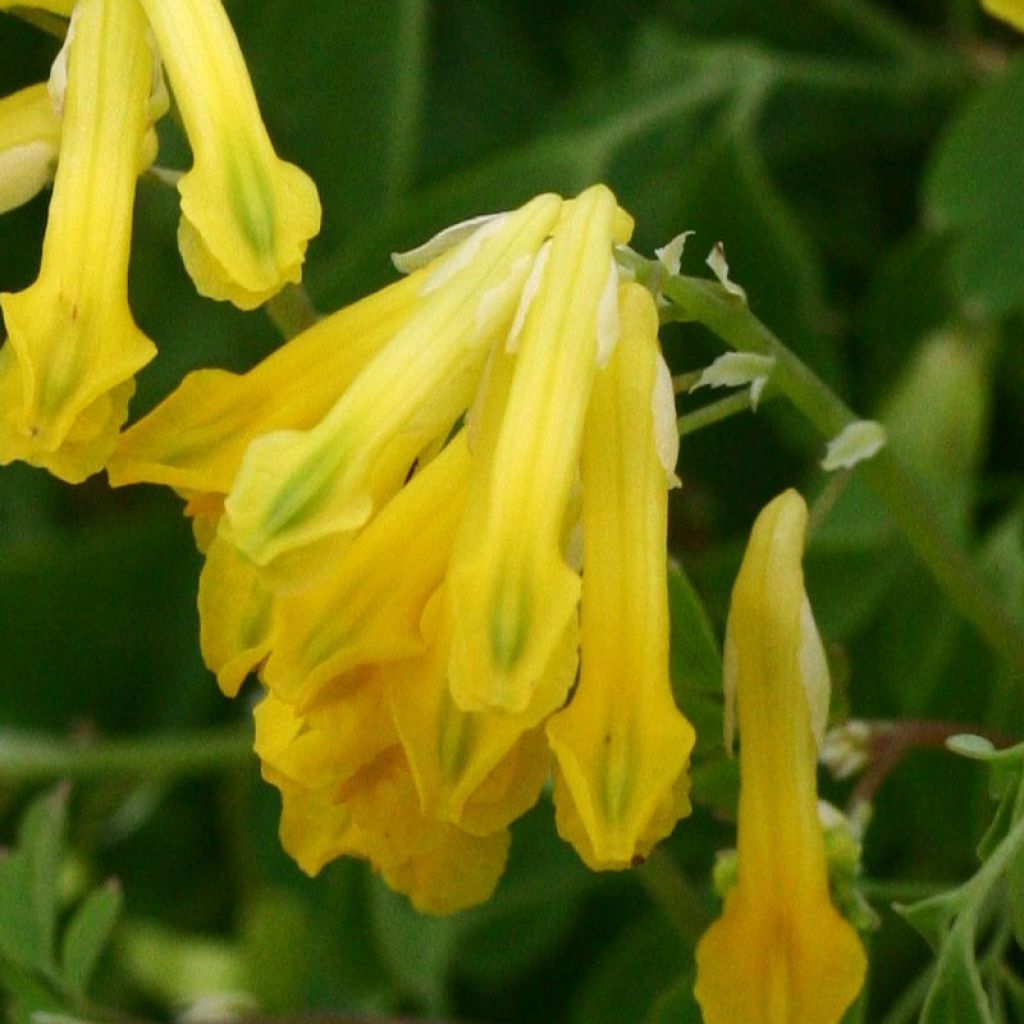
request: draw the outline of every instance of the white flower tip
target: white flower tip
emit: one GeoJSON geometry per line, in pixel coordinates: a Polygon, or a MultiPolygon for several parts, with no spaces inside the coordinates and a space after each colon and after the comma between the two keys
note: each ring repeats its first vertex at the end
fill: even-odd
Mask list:
{"type": "Polygon", "coordinates": [[[883,448],[887,440],[885,428],[879,422],[867,420],[859,420],[849,424],[834,438],[828,443],[825,456],[821,463],[822,468],[828,471],[851,468],[861,462],[871,458],[883,448]]]}
{"type": "Polygon", "coordinates": [[[655,249],[655,254],[659,262],[670,275],[679,275],[681,266],[681,260],[687,239],[696,232],[691,230],[682,232],[670,240],[665,246],[655,249]]]}
{"type": "Polygon", "coordinates": [[[817,747],[821,749],[826,735],[831,695],[831,680],[826,656],[809,601],[805,594],[801,610],[801,639],[798,654],[798,666],[808,705],[811,727],[817,747]]]}
{"type": "Polygon", "coordinates": [[[774,358],[753,353],[731,352],[719,357],[703,371],[698,381],[690,388],[691,392],[701,387],[739,387],[749,385],[752,409],[756,410],[766,385],[775,366],[774,358]]]}
{"type": "Polygon", "coordinates": [[[419,246],[403,252],[396,252],[391,254],[392,263],[400,273],[409,274],[423,267],[463,243],[477,233],[479,229],[505,216],[504,213],[477,216],[447,227],[419,246]]]}
{"type": "Polygon", "coordinates": [[[79,9],[77,5],[72,11],[64,41],[52,65],[47,85],[49,94],[54,110],[58,117],[62,116],[65,96],[68,79],[68,62],[71,44],[75,32],[76,22],[79,15],[79,9]]]}
{"type": "Polygon", "coordinates": [[[652,396],[653,426],[656,452],[665,472],[669,488],[681,486],[681,482],[675,471],[679,450],[679,436],[674,392],[671,373],[663,357],[659,352],[652,396]]]}
{"type": "Polygon", "coordinates": [[[712,249],[707,258],[706,263],[712,271],[726,292],[746,302],[747,298],[745,290],[729,278],[729,267],[726,259],[724,246],[722,242],[718,242],[712,249]]]}
{"type": "Polygon", "coordinates": [[[872,732],[867,723],[860,720],[851,720],[829,730],[819,750],[819,759],[835,779],[842,780],[852,777],[864,769],[870,761],[872,732]]]}
{"type": "Polygon", "coordinates": [[[598,302],[596,322],[597,365],[600,369],[606,366],[613,353],[620,334],[620,324],[618,304],[618,291],[619,281],[617,264],[612,256],[609,261],[609,268],[604,287],[598,302]]]}
{"type": "Polygon", "coordinates": [[[528,313],[539,290],[551,248],[551,240],[546,240],[533,259],[529,273],[523,286],[506,342],[506,352],[516,353],[528,313]]]}

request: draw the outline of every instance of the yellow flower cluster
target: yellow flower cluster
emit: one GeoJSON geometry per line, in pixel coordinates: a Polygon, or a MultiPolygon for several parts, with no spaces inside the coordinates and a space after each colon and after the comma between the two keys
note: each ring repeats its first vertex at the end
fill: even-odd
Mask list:
{"type": "Polygon", "coordinates": [[[134,388],[134,374],[153,357],[156,348],[133,321],[126,297],[135,181],[157,154],[156,122],[169,109],[162,71],[165,67],[192,147],[194,166],[180,178],[181,212],[179,243],[184,263],[201,293],[252,309],[290,281],[299,281],[307,241],[319,230],[320,208],[315,185],[301,170],[278,159],[265,130],[235,36],[219,0],[38,0],[17,3],[70,17],[65,44],[53,67],[50,80],[0,101],[0,212],[28,200],[53,178],[53,192],[38,279],[24,291],[0,296],[9,339],[0,351],[0,464],[22,459],[74,483],[101,469],[114,447],[134,388]]]}
{"type": "Polygon", "coordinates": [[[689,811],[687,765],[694,732],[673,702],[668,670],[666,519],[677,445],[671,381],[658,349],[656,303],[645,287],[620,279],[613,248],[627,241],[633,225],[607,188],[599,185],[570,200],[544,194],[514,211],[461,224],[395,261],[409,276],[318,323],[242,377],[214,369],[191,374],[163,404],[125,433],[108,469],[115,485],[147,480],[170,485],[185,497],[206,559],[199,596],[204,656],[228,695],[255,669],[267,693],[256,709],[256,744],[265,775],[283,793],[281,840],[309,873],[341,854],[366,858],[419,908],[444,913],[487,898],[504,867],[510,823],[535,803],[553,767],[558,830],[593,868],[624,868],[636,862],[689,811]]]}

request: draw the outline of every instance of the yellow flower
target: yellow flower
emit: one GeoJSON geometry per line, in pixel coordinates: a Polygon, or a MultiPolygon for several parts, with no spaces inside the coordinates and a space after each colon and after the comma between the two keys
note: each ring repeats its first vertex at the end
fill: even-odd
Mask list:
{"type": "Polygon", "coordinates": [[[170,484],[187,497],[208,553],[199,595],[204,655],[226,693],[235,694],[251,670],[268,692],[257,712],[257,745],[266,777],[282,790],[282,841],[304,869],[313,873],[335,855],[363,856],[419,907],[442,913],[487,897],[503,867],[510,824],[538,800],[556,754],[561,765],[556,796],[560,829],[594,868],[628,867],[689,811],[686,767],[694,733],[673,703],[668,676],[665,517],[677,442],[671,385],[657,348],[657,313],[652,295],[635,283],[620,285],[613,248],[627,240],[633,224],[607,189],[597,185],[572,201],[545,194],[509,213],[466,221],[395,261],[411,276],[310,329],[244,377],[203,370],[125,435],[109,470],[114,483],[149,480],[170,484]],[[584,575],[577,549],[582,511],[584,575]],[[583,674],[572,695],[582,645],[583,674]]]}
{"type": "Polygon", "coordinates": [[[689,812],[687,765],[695,733],[673,702],[669,673],[669,634],[666,563],[667,491],[674,478],[676,427],[669,419],[668,458],[663,460],[655,417],[660,388],[671,403],[671,380],[661,361],[657,338],[658,318],[653,299],[643,287],[627,284],[620,290],[621,336],[608,366],[598,372],[587,419],[582,456],[584,567],[581,609],[581,670],[577,693],[568,708],[551,717],[546,728],[560,767],[555,792],[559,828],[592,867],[627,867],[673,828],[677,819],[689,812]]]}
{"type": "Polygon", "coordinates": [[[60,145],[61,124],[46,84],[42,83],[21,90],[0,100],[0,213],[6,212],[28,201],[52,181],[60,145]]]}
{"type": "Polygon", "coordinates": [[[112,449],[134,387],[133,374],[156,353],[153,344],[136,328],[127,303],[127,276],[135,181],[145,159],[153,65],[142,13],[134,0],[83,0],[76,9],[67,56],[67,83],[63,101],[63,136],[38,280],[25,291],[0,296],[9,336],[0,358],[0,463],[20,459],[39,465],[70,481],[79,481],[100,468],[112,449]]]}
{"type": "Polygon", "coordinates": [[[741,741],[737,882],[726,897],[724,913],[698,944],[696,996],[708,1024],[837,1024],[862,987],[866,968],[865,954],[854,928],[840,916],[831,901],[822,827],[818,818],[816,790],[816,743],[827,720],[829,680],[826,661],[804,588],[801,565],[807,510],[798,493],[789,490],[770,503],[758,516],[734,590],[726,637],[726,696],[737,704],[741,741]]]}
{"type": "Polygon", "coordinates": [[[319,231],[321,210],[315,185],[302,170],[277,158],[263,123],[242,54],[220,0],[139,0],[156,39],[193,151],[194,167],[178,181],[182,211],[178,240],[185,265],[200,293],[215,299],[228,299],[244,310],[254,308],[276,293],[286,283],[299,281],[308,240],[319,231]]]}
{"type": "Polygon", "coordinates": [[[982,5],[987,12],[1007,22],[1020,31],[1024,31],[1024,2],[1020,0],[982,0],[982,5]]]}

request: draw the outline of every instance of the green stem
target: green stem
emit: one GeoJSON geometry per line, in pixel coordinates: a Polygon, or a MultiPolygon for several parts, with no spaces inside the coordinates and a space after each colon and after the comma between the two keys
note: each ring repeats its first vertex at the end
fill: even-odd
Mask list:
{"type": "Polygon", "coordinates": [[[818,0],[818,5],[836,21],[882,53],[893,57],[918,61],[931,56],[927,43],[907,25],[879,7],[861,0],[818,0]]]}
{"type": "Polygon", "coordinates": [[[749,389],[745,388],[743,390],[711,403],[693,412],[680,416],[677,421],[677,426],[680,437],[688,435],[735,415],[752,409],[749,389]]]}
{"type": "Polygon", "coordinates": [[[654,848],[636,875],[653,901],[663,912],[687,945],[695,946],[701,935],[710,923],[708,909],[688,880],[677,867],[668,853],[660,848],[654,848]]]}
{"type": "MultiPolygon", "coordinates": [[[[991,647],[1006,660],[1020,684],[1024,685],[1024,628],[1010,616],[994,596],[976,565],[949,535],[920,486],[888,446],[859,468],[925,565],[959,610],[991,647]]],[[[662,281],[662,294],[676,306],[678,319],[699,321],[735,350],[771,356],[776,362],[771,381],[773,390],[786,396],[824,437],[829,440],[857,418],[838,396],[737,298],[730,295],[718,284],[695,278],[673,277],[662,281]]]]}
{"type": "Polygon", "coordinates": [[[139,776],[148,779],[212,773],[246,760],[252,756],[251,726],[245,725],[210,729],[177,735],[159,735],[140,738],[104,740],[86,745],[69,740],[9,732],[0,734],[0,782],[36,783],[58,778],[82,780],[113,776],[139,776]]]}
{"type": "Polygon", "coordinates": [[[302,284],[289,284],[266,302],[263,307],[272,322],[286,341],[318,323],[319,316],[302,284]]]}

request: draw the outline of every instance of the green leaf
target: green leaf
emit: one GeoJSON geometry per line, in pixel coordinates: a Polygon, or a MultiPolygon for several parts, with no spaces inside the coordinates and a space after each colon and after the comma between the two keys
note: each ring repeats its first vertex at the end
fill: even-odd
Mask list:
{"type": "Polygon", "coordinates": [[[693,994],[695,978],[693,971],[684,974],[656,1000],[646,1024],[701,1024],[702,1018],[699,1007],[693,994]]]}
{"type": "Polygon", "coordinates": [[[966,897],[963,889],[954,889],[925,899],[908,906],[897,904],[893,907],[929,944],[936,952],[940,948],[954,918],[964,908],[966,897]]]}
{"type": "Polygon", "coordinates": [[[123,899],[120,887],[115,880],[111,880],[90,892],[75,911],[64,932],[61,943],[61,971],[64,977],[78,993],[84,993],[121,912],[123,899]]]}
{"type": "Polygon", "coordinates": [[[697,743],[694,754],[695,760],[723,756],[722,738],[723,702],[722,679],[722,657],[710,619],[701,599],[681,567],[674,562],[670,567],[668,577],[671,630],[670,644],[673,691],[677,703],[696,729],[697,743]]]}
{"type": "Polygon", "coordinates": [[[35,916],[31,895],[31,874],[27,858],[21,851],[7,853],[0,858],[0,953],[19,964],[44,967],[47,959],[43,938],[35,916]]]}
{"type": "Polygon", "coordinates": [[[981,981],[975,957],[975,932],[973,915],[964,915],[944,943],[937,965],[934,979],[920,1017],[919,1024],[993,1024],[993,1019],[981,981]]]}
{"type": "Polygon", "coordinates": [[[1024,279],[1018,270],[1024,260],[1024,155],[1018,142],[1024,134],[1024,61],[1017,60],[1008,72],[977,92],[963,113],[953,124],[933,160],[925,186],[925,203],[932,221],[941,228],[953,229],[958,248],[953,266],[966,299],[976,310],[996,317],[1024,304],[1024,279]]]}
{"type": "Polygon", "coordinates": [[[443,1014],[446,1009],[446,992],[457,932],[457,919],[452,917],[435,917],[419,914],[411,905],[405,896],[392,891],[378,878],[374,878],[370,906],[371,927],[382,956],[399,990],[432,1014],[443,1014]]]}

